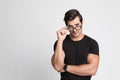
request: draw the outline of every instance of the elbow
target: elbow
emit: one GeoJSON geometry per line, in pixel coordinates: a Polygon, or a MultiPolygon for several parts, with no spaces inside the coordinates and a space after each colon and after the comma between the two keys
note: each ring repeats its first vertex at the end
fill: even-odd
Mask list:
{"type": "Polygon", "coordinates": [[[91,75],[94,75],[92,76],[96,75],[97,71],[97,68],[95,67],[94,66],[91,70],[91,75]]]}
{"type": "Polygon", "coordinates": [[[61,72],[63,70],[63,66],[65,65],[55,63],[55,62],[52,58],[51,63],[53,67],[57,72],[61,72]]]}
{"type": "Polygon", "coordinates": [[[57,72],[61,72],[63,69],[63,67],[61,66],[54,66],[54,68],[57,72]]]}
{"type": "Polygon", "coordinates": [[[95,73],[98,71],[94,70],[91,72],[91,76],[92,74],[93,76],[97,74],[95,73]]]}
{"type": "Polygon", "coordinates": [[[61,72],[63,69],[64,68],[60,65],[59,65],[52,63],[53,68],[58,72],[61,72]]]}

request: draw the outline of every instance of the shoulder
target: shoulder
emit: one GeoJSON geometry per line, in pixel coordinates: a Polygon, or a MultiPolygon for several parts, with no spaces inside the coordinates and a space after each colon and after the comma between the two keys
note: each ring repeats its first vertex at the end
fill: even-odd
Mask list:
{"type": "Polygon", "coordinates": [[[93,38],[87,35],[85,35],[85,39],[91,43],[97,43],[97,41],[93,38]]]}
{"type": "Polygon", "coordinates": [[[99,47],[98,42],[94,39],[88,36],[85,37],[88,39],[89,43],[89,53],[95,54],[99,55],[99,47]]]}

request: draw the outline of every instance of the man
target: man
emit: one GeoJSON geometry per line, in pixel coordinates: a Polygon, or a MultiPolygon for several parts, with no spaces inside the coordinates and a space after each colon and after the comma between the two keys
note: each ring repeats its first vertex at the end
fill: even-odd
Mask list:
{"type": "Polygon", "coordinates": [[[56,42],[55,41],[54,49],[54,53],[51,60],[53,66],[55,70],[61,73],[61,80],[91,80],[91,76],[96,74],[98,68],[99,60],[99,50],[98,43],[92,38],[82,33],[83,18],[79,11],[75,9],[68,10],[65,14],[64,20],[67,27],[63,27],[63,28],[57,31],[57,38],[58,38],[56,42]],[[71,34],[67,34],[67,31],[71,32],[69,33],[71,34]]]}

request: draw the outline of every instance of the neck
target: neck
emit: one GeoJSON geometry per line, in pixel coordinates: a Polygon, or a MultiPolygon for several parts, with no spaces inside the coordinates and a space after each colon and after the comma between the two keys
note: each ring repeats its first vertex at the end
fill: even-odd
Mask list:
{"type": "Polygon", "coordinates": [[[70,38],[74,41],[78,41],[83,39],[84,35],[85,34],[81,34],[78,36],[74,36],[70,35],[70,38]]]}

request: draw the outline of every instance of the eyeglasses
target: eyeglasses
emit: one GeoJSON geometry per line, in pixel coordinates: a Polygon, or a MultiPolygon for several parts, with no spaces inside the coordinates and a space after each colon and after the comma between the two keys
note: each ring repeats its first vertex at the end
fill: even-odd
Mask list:
{"type": "Polygon", "coordinates": [[[82,26],[77,24],[78,25],[69,25],[67,26],[69,31],[71,31],[75,29],[78,30],[80,30],[82,26]]]}

